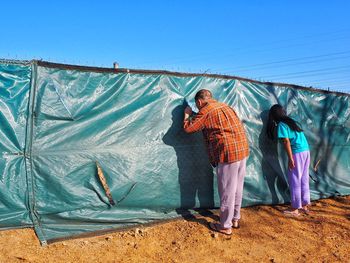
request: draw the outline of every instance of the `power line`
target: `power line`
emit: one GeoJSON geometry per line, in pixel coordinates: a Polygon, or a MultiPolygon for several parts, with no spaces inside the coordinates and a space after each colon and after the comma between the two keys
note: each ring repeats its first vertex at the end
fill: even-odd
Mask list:
{"type": "MultiPolygon", "coordinates": [[[[254,51],[252,51],[248,49],[253,49],[257,47],[245,48],[239,48],[234,50],[234,51],[227,54],[215,55],[215,59],[221,58],[223,57],[227,59],[228,58],[237,57],[237,51],[243,50],[245,52],[240,52],[239,55],[242,55],[248,53],[255,52],[255,54],[264,53],[272,51],[281,50],[294,47],[303,46],[314,45],[314,41],[308,43],[304,43],[292,44],[283,46],[279,46],[267,49],[259,49],[254,51]]],[[[172,62],[178,62],[178,63],[198,61],[200,59],[190,59],[186,58],[184,59],[176,60],[172,60],[172,62]]],[[[347,37],[340,37],[342,38],[330,39],[324,40],[323,43],[327,41],[339,40],[340,39],[349,38],[347,37]]],[[[216,50],[213,54],[217,54],[216,50]]],[[[210,56],[204,56],[210,58],[212,55],[210,56]]]]}
{"type": "Polygon", "coordinates": [[[346,76],[337,77],[325,78],[321,78],[320,80],[320,78],[308,80],[311,81],[332,81],[336,80],[334,81],[343,80],[341,81],[346,80],[350,80],[350,76],[346,75],[346,76]]]}
{"type": "MultiPolygon", "coordinates": [[[[331,35],[338,34],[341,32],[349,32],[349,29],[342,30],[331,32],[324,33],[313,35],[297,37],[286,39],[268,42],[263,43],[258,45],[260,47],[265,45],[270,47],[273,43],[282,43],[289,42],[294,40],[311,38],[310,43],[302,43],[286,45],[272,48],[268,49],[261,49],[260,52],[268,51],[273,50],[284,48],[294,47],[295,46],[315,44],[315,39],[311,39],[318,36],[327,36],[327,39],[322,41],[322,43],[330,41],[348,38],[348,36],[343,36],[334,38],[328,37],[331,35]]],[[[215,58],[222,57],[228,57],[235,56],[237,51],[243,50],[247,50],[256,48],[256,44],[250,46],[246,46],[239,48],[234,49],[228,53],[217,56],[218,51],[216,50],[202,54],[191,56],[181,57],[170,59],[170,61],[175,62],[189,62],[197,60],[201,58],[210,57],[215,53],[215,58]]],[[[140,64],[146,65],[158,63],[153,61],[151,62],[146,62],[140,64]]],[[[166,64],[169,62],[163,63],[165,62],[158,62],[159,63],[166,64]]]]}
{"type": "Polygon", "coordinates": [[[237,69],[230,68],[230,70],[228,71],[224,71],[224,73],[226,72],[239,71],[248,71],[257,69],[274,68],[276,64],[287,64],[285,65],[279,65],[279,67],[295,65],[308,64],[316,62],[324,61],[328,61],[332,60],[349,58],[350,56],[334,57],[332,58],[331,56],[342,54],[349,54],[350,52],[350,51],[346,51],[348,52],[342,52],[327,54],[315,56],[311,56],[292,59],[283,60],[265,63],[255,64],[249,66],[245,66],[237,69]],[[286,63],[289,62],[300,61],[307,60],[311,58],[320,58],[322,57],[329,57],[331,58],[327,58],[314,60],[298,63],[286,63]],[[272,67],[268,65],[273,65],[272,67]]]}
{"type": "MultiPolygon", "coordinates": [[[[276,80],[285,79],[290,79],[301,78],[313,76],[321,76],[328,75],[337,74],[341,72],[348,72],[348,69],[344,69],[346,70],[341,70],[334,72],[328,72],[312,74],[301,75],[293,76],[283,77],[285,76],[274,78],[272,79],[276,80]]],[[[261,79],[265,79],[266,81],[266,78],[258,78],[261,79]]]]}
{"type": "Polygon", "coordinates": [[[342,86],[346,86],[350,87],[350,82],[348,81],[345,82],[331,83],[329,85],[327,84],[317,83],[313,85],[325,85],[330,86],[328,85],[342,86]]]}
{"type": "Polygon", "coordinates": [[[283,77],[293,75],[302,75],[304,74],[318,72],[329,71],[341,69],[345,69],[350,68],[350,65],[348,65],[339,67],[327,68],[314,70],[304,71],[288,73],[272,75],[262,76],[258,77],[261,78],[271,78],[283,76],[283,77]]]}
{"type": "MultiPolygon", "coordinates": [[[[341,81],[345,81],[349,80],[350,82],[350,77],[349,75],[341,74],[343,75],[335,76],[331,76],[324,78],[320,77],[320,78],[311,79],[311,80],[316,82],[317,81],[327,82],[328,81],[334,81],[338,82],[341,81]]],[[[336,73],[335,71],[334,73],[336,73]]]]}

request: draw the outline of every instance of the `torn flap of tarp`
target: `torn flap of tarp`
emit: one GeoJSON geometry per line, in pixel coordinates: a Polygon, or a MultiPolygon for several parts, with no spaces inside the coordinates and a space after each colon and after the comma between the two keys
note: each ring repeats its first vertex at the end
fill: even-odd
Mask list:
{"type": "Polygon", "coordinates": [[[114,206],[115,204],[115,203],[112,196],[110,189],[108,185],[105,177],[102,170],[100,165],[99,165],[97,161],[96,164],[98,177],[105,191],[107,197],[109,201],[110,205],[114,206]]]}

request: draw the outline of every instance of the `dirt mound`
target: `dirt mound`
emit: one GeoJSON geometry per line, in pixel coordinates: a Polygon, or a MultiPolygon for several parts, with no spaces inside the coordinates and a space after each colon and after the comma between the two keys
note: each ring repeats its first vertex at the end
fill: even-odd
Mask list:
{"type": "Polygon", "coordinates": [[[224,236],[210,231],[207,226],[209,221],[218,220],[217,211],[201,211],[201,214],[192,217],[150,227],[141,227],[130,230],[97,237],[71,240],[52,244],[42,248],[32,229],[9,230],[0,232],[0,262],[217,262],[350,262],[350,196],[321,200],[313,203],[310,214],[297,217],[286,217],[280,212],[286,207],[282,206],[259,206],[242,209],[241,228],[234,231],[233,236],[224,236]]]}

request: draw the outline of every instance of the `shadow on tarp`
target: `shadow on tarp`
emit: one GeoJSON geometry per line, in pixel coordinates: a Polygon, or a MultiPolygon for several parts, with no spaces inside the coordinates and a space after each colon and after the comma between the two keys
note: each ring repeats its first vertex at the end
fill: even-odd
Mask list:
{"type": "Polygon", "coordinates": [[[164,136],[163,141],[164,143],[173,147],[176,153],[178,172],[178,181],[180,188],[180,192],[181,208],[177,210],[179,214],[184,215],[184,218],[188,216],[188,209],[199,208],[214,208],[213,169],[209,162],[202,134],[199,132],[191,134],[185,133],[183,129],[183,118],[184,110],[188,103],[184,102],[183,104],[175,107],[172,112],[172,125],[164,136]]]}
{"type": "Polygon", "coordinates": [[[289,190],[287,182],[284,176],[284,173],[281,167],[279,162],[278,151],[278,143],[277,139],[271,141],[266,135],[266,131],[267,127],[268,117],[269,110],[264,110],[260,115],[263,125],[263,127],[259,136],[259,148],[261,152],[262,156],[261,165],[261,170],[262,174],[266,181],[268,185],[269,190],[271,194],[272,204],[285,203],[290,202],[289,194],[289,190]],[[282,199],[281,201],[278,192],[282,199]]]}

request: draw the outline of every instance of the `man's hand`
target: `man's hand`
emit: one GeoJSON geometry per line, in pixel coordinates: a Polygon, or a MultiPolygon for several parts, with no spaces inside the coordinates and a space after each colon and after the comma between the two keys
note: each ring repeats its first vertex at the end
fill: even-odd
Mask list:
{"type": "Polygon", "coordinates": [[[189,117],[192,113],[192,110],[190,106],[187,106],[184,111],[185,115],[187,114],[189,117]]]}
{"type": "Polygon", "coordinates": [[[184,120],[186,120],[191,116],[192,112],[192,111],[191,107],[187,106],[184,111],[184,120]]]}
{"type": "Polygon", "coordinates": [[[289,159],[288,164],[289,169],[291,170],[295,168],[295,164],[293,158],[291,159],[289,159]]]}

